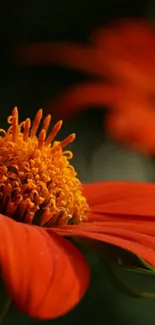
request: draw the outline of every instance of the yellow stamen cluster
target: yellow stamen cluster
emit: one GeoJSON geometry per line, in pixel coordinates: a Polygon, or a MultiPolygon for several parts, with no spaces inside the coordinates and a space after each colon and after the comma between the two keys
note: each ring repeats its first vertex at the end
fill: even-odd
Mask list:
{"type": "Polygon", "coordinates": [[[59,121],[53,128],[50,134],[46,136],[51,120],[50,114],[44,119],[41,130],[37,138],[36,134],[41,123],[43,111],[40,109],[37,113],[31,128],[31,121],[29,118],[19,124],[18,117],[18,111],[16,107],[13,110],[12,115],[8,117],[8,122],[10,126],[7,131],[0,129],[2,136],[0,136],[0,212],[18,221],[44,226],[50,227],[62,224],[73,224],[78,223],[85,219],[85,214],[89,209],[85,198],[82,194],[81,184],[73,167],[69,162],[72,157],[72,151],[63,151],[64,147],[74,140],[76,134],[70,134],[67,138],[60,142],[55,141],[53,142],[62,125],[62,121],[59,121]]]}

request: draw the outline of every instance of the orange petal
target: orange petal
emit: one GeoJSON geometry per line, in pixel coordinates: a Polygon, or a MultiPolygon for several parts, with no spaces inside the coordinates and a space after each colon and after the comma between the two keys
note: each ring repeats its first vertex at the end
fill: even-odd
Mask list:
{"type": "Polygon", "coordinates": [[[87,238],[114,245],[123,249],[127,250],[132,253],[139,256],[153,266],[155,266],[155,237],[150,236],[139,233],[135,231],[131,231],[126,229],[120,229],[118,223],[117,227],[113,227],[113,224],[109,222],[108,226],[103,223],[99,225],[95,224],[88,224],[84,225],[84,224],[74,227],[75,226],[62,227],[57,229],[57,232],[64,235],[66,232],[66,236],[71,236],[87,238]]]}
{"type": "Polygon", "coordinates": [[[16,46],[13,50],[13,56],[14,60],[18,65],[27,66],[33,66],[40,65],[44,66],[53,65],[57,65],[69,67],[78,70],[94,75],[98,74],[102,76],[100,64],[96,59],[96,49],[80,44],[64,42],[40,42],[38,43],[27,43],[23,45],[16,46]]]}
{"type": "Polygon", "coordinates": [[[154,66],[155,42],[155,30],[153,24],[146,20],[142,19],[142,20],[136,19],[134,20],[127,19],[123,20],[120,20],[115,23],[110,25],[106,28],[101,28],[98,30],[93,32],[91,38],[93,43],[96,48],[96,60],[98,61],[100,59],[100,68],[103,69],[104,73],[109,72],[109,76],[115,80],[129,81],[138,87],[142,85],[142,88],[146,90],[153,89],[154,81],[154,73],[155,64],[154,66]],[[103,54],[104,52],[103,61],[100,57],[100,52],[103,54]],[[97,48],[101,50],[97,53],[97,48]],[[101,67],[103,62],[103,68],[101,67]],[[105,61],[106,63],[106,69],[105,66],[105,61]]]}
{"type": "Polygon", "coordinates": [[[110,105],[115,102],[120,95],[120,90],[117,86],[108,85],[103,82],[91,82],[87,83],[84,83],[71,87],[60,96],[54,100],[51,100],[46,107],[46,112],[51,112],[51,108],[54,109],[55,115],[60,117],[64,119],[64,118],[68,118],[77,113],[95,105],[98,105],[102,110],[106,104],[106,106],[110,105]]]}
{"type": "Polygon", "coordinates": [[[18,223],[7,217],[0,215],[0,253],[1,273],[5,283],[7,291],[14,302],[20,310],[26,313],[30,316],[42,319],[46,319],[55,318],[68,312],[80,301],[88,286],[89,280],[89,271],[87,263],[81,253],[65,239],[52,232],[48,233],[45,229],[20,223],[18,223]]]}
{"type": "Polygon", "coordinates": [[[152,265],[155,266],[155,199],[154,201],[155,193],[155,184],[132,182],[101,182],[99,183],[89,184],[83,185],[84,193],[92,211],[88,215],[88,221],[76,226],[70,226],[58,228],[56,229],[59,234],[81,237],[98,240],[98,241],[111,244],[127,250],[134,254],[138,255],[152,265]]]}
{"type": "MultiPolygon", "coordinates": [[[[109,182],[103,182],[87,184],[83,184],[83,190],[91,209],[96,216],[94,219],[98,218],[98,220],[103,221],[103,214],[107,216],[112,214],[114,219],[121,218],[125,221],[127,217],[128,222],[130,219],[135,220],[135,217],[138,218],[146,219],[146,221],[150,219],[154,222],[155,214],[155,184],[151,183],[139,182],[129,182],[126,181],[122,182],[113,181],[109,182]],[[102,216],[99,215],[102,214],[102,216]]],[[[91,216],[90,214],[90,219],[92,220],[91,216]]]]}

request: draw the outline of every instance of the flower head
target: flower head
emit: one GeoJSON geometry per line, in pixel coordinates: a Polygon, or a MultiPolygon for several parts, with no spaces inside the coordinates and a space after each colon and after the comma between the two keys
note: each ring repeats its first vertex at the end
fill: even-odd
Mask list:
{"type": "Polygon", "coordinates": [[[9,127],[7,131],[1,129],[0,144],[0,229],[1,244],[0,257],[2,261],[2,275],[10,296],[20,309],[32,316],[42,318],[50,318],[57,317],[71,309],[81,298],[89,283],[89,270],[86,262],[80,253],[70,244],[61,237],[57,244],[58,236],[54,233],[49,234],[41,228],[32,226],[48,227],[52,229],[58,225],[77,224],[86,218],[85,213],[89,208],[85,198],[82,193],[82,186],[74,169],[69,162],[72,157],[72,152],[63,150],[67,145],[74,140],[76,134],[72,134],[60,142],[54,140],[62,125],[62,121],[58,122],[47,136],[48,129],[50,125],[51,115],[44,119],[37,138],[36,134],[40,126],[43,113],[41,109],[37,112],[32,126],[29,118],[19,124],[18,110],[15,106],[12,113],[8,118],[9,127]]]}
{"type": "Polygon", "coordinates": [[[58,122],[47,137],[51,116],[45,117],[38,136],[36,135],[42,119],[42,110],[38,111],[31,128],[31,122],[29,118],[20,124],[18,120],[18,109],[14,108],[12,114],[8,119],[10,126],[7,131],[1,129],[0,146],[0,251],[1,275],[8,293],[13,302],[24,312],[33,317],[44,319],[56,318],[68,312],[81,300],[89,285],[90,275],[88,264],[82,254],[67,240],[62,236],[83,237],[119,247],[129,251],[139,256],[154,267],[155,263],[155,228],[154,224],[155,212],[154,198],[155,188],[153,184],[125,182],[104,182],[84,185],[78,180],[76,172],[69,162],[72,157],[72,152],[63,150],[65,146],[75,139],[76,135],[72,134],[62,141],[53,141],[63,122],[58,122]]]}
{"type": "Polygon", "coordinates": [[[50,133],[46,136],[50,122],[52,116],[48,115],[44,120],[38,137],[35,135],[40,125],[42,117],[42,109],[38,111],[31,128],[30,118],[19,124],[18,117],[18,111],[16,106],[8,119],[8,123],[11,124],[7,131],[1,130],[3,134],[0,138],[0,195],[1,199],[0,208],[0,212],[20,221],[41,226],[54,226],[59,224],[78,223],[84,219],[85,212],[89,209],[85,198],[82,193],[82,186],[73,167],[69,162],[72,157],[72,151],[64,151],[64,147],[74,140],[76,134],[70,134],[67,138],[60,142],[54,140],[62,125],[62,120],[55,125],[50,133]]]}

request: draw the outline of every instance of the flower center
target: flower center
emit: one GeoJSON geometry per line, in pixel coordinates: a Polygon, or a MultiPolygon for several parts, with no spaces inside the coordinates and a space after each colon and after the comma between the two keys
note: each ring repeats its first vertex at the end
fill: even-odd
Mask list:
{"type": "Polygon", "coordinates": [[[49,227],[62,224],[75,224],[81,222],[86,218],[85,213],[90,210],[85,198],[82,194],[82,186],[73,167],[69,162],[73,155],[71,151],[63,151],[63,148],[75,139],[75,134],[71,134],[67,138],[60,142],[55,141],[53,142],[62,125],[62,121],[59,121],[53,128],[50,134],[46,136],[51,120],[50,114],[44,119],[41,130],[37,138],[36,134],[41,123],[43,111],[40,109],[37,113],[31,128],[31,121],[29,118],[19,124],[18,119],[18,111],[16,106],[7,120],[10,125],[7,131],[0,129],[2,136],[0,136],[0,213],[4,214],[18,221],[49,227]]]}

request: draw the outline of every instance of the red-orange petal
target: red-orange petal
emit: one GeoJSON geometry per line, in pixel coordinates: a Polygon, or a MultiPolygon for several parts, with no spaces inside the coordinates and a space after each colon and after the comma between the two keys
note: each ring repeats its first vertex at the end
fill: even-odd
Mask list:
{"type": "Polygon", "coordinates": [[[87,83],[82,83],[78,85],[71,87],[67,90],[60,96],[54,100],[51,100],[46,107],[46,112],[51,112],[51,108],[55,110],[55,115],[60,117],[64,119],[68,118],[94,105],[98,105],[99,108],[103,109],[103,105],[104,106],[112,105],[119,98],[120,94],[120,87],[115,87],[111,85],[108,85],[103,82],[85,82],[87,83]]]}
{"type": "Polygon", "coordinates": [[[80,301],[88,286],[89,282],[89,269],[87,263],[81,253],[71,244],[68,241],[51,231],[50,233],[41,228],[20,223],[18,223],[7,217],[0,215],[0,253],[1,273],[5,283],[9,295],[20,310],[32,317],[43,319],[50,319],[58,317],[68,312],[80,301]]]}
{"type": "Polygon", "coordinates": [[[89,238],[97,240],[101,242],[112,244],[127,250],[134,254],[138,255],[152,265],[155,266],[155,188],[155,184],[131,182],[102,182],[91,184],[83,185],[84,193],[87,198],[89,204],[92,211],[88,215],[88,221],[79,225],[63,227],[57,229],[57,232],[72,236],[89,238]]]}
{"type": "Polygon", "coordinates": [[[87,184],[83,184],[84,195],[85,195],[90,206],[94,214],[98,215],[98,220],[103,221],[103,216],[100,218],[100,214],[107,216],[113,214],[114,220],[121,217],[124,220],[129,220],[130,217],[133,220],[138,217],[144,219],[149,220],[150,217],[154,222],[155,214],[155,184],[151,183],[122,181],[123,182],[115,181],[111,181],[109,182],[103,182],[87,184]],[[123,215],[129,216],[128,218],[123,215]]]}
{"type": "Polygon", "coordinates": [[[142,234],[135,231],[131,231],[127,229],[120,229],[118,223],[117,227],[113,227],[113,223],[109,223],[108,225],[104,225],[104,223],[100,223],[99,225],[95,224],[88,224],[84,225],[84,224],[74,227],[72,226],[63,228],[63,227],[57,229],[57,233],[69,236],[81,237],[96,240],[105,243],[111,244],[121,248],[127,250],[132,253],[139,256],[150,264],[155,267],[155,237],[148,235],[142,234]]]}

